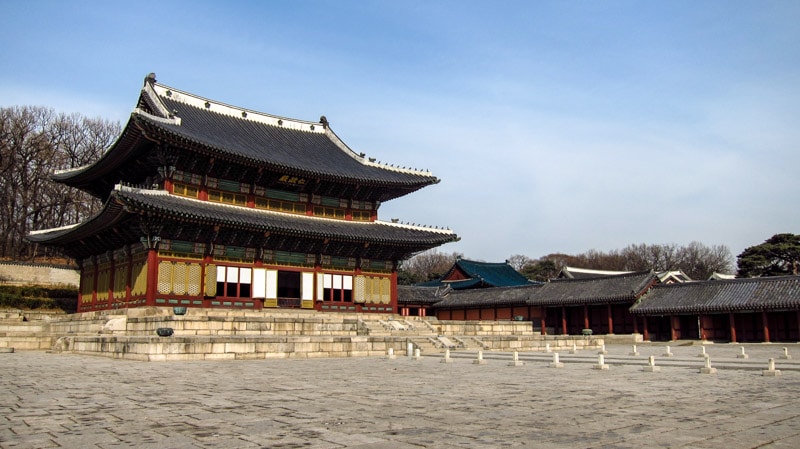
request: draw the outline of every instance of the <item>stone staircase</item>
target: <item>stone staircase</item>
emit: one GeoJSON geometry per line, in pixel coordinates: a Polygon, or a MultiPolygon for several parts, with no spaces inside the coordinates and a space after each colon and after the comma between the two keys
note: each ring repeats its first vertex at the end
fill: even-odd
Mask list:
{"type": "Polygon", "coordinates": [[[276,309],[253,311],[210,309],[188,309],[184,315],[176,315],[172,307],[144,307],[140,308],[53,316],[37,316],[35,320],[16,312],[0,311],[0,348],[23,350],[49,350],[90,354],[137,360],[179,360],[292,357],[344,357],[385,355],[390,348],[397,354],[406,354],[410,344],[422,354],[437,354],[446,350],[523,351],[543,351],[546,343],[553,347],[592,346],[602,343],[602,339],[571,336],[542,336],[533,332],[529,322],[501,321],[440,321],[432,317],[408,317],[386,314],[328,313],[295,309],[276,309]],[[169,330],[167,337],[157,336],[159,330],[169,330]]]}

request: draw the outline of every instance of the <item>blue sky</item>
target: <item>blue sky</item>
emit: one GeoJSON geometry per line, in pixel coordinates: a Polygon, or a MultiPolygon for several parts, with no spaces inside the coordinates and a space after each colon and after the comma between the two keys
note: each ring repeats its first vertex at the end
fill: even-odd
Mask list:
{"type": "Polygon", "coordinates": [[[553,252],[578,253],[593,249],[606,251],[640,243],[728,245],[734,255],[780,232],[800,233],[800,150],[800,1],[574,1],[301,1],[165,1],[157,2],[0,0],[0,106],[36,105],[124,122],[133,108],[146,73],[155,72],[160,83],[226,103],[283,116],[313,121],[325,114],[334,130],[352,148],[388,163],[431,170],[442,182],[381,206],[380,218],[453,228],[462,240],[439,248],[444,252],[457,251],[472,259],[499,261],[518,253],[534,258],[553,252]]]}

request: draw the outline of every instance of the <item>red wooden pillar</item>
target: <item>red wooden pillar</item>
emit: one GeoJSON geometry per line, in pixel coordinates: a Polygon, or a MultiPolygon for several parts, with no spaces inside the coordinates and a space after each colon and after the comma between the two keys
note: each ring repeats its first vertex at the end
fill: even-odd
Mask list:
{"type": "Polygon", "coordinates": [[[705,325],[705,318],[707,318],[703,315],[701,313],[698,317],[698,325],[699,329],[698,330],[699,338],[702,342],[706,340],[705,325]]]}
{"type": "Polygon", "coordinates": [[[735,324],[735,317],[734,313],[729,313],[729,320],[730,336],[730,340],[732,343],[736,343],[737,341],[736,329],[735,324]]]}
{"type": "Polygon", "coordinates": [[[766,310],[762,311],[762,320],[764,336],[764,342],[769,344],[770,340],[770,336],[768,318],[768,317],[766,310]]]}
{"type": "Polygon", "coordinates": [[[676,316],[670,316],[671,339],[673,341],[677,340],[677,328],[676,324],[678,317],[676,316]]]}
{"type": "MultiPolygon", "coordinates": [[[[545,335],[547,334],[546,327],[546,312],[547,308],[543,307],[540,310],[540,317],[541,335],[545,335]]],[[[798,317],[800,320],[800,313],[799,311],[798,317]]]]}
{"type": "Polygon", "coordinates": [[[108,252],[108,257],[110,260],[110,265],[108,278],[109,278],[108,284],[107,295],[107,300],[104,309],[111,309],[114,302],[114,288],[116,280],[116,265],[115,254],[112,250],[108,252]]]}
{"type": "Polygon", "coordinates": [[[565,306],[562,306],[561,311],[562,331],[562,335],[567,335],[567,327],[566,310],[565,306]]]}
{"type": "Polygon", "coordinates": [[[147,275],[146,302],[146,306],[154,306],[156,305],[155,301],[157,292],[158,282],[158,251],[154,248],[149,248],[147,256],[147,275]]]}
{"type": "Polygon", "coordinates": [[[95,309],[97,304],[97,292],[99,281],[99,263],[96,256],[92,256],[93,268],[93,277],[92,294],[91,309],[95,309]]]}
{"type": "Polygon", "coordinates": [[[584,329],[589,329],[590,327],[589,322],[589,318],[588,305],[584,304],[583,308],[584,316],[584,329]]]}
{"type": "Polygon", "coordinates": [[[607,306],[608,329],[608,334],[614,334],[612,308],[610,302],[607,306]]]}
{"type": "MultiPolygon", "coordinates": [[[[634,315],[632,315],[633,319],[633,332],[637,334],[639,333],[638,318],[638,316],[634,315]]],[[[646,317],[642,317],[645,319],[646,319],[646,317]]]]}
{"type": "Polygon", "coordinates": [[[642,317],[643,321],[643,338],[646,342],[650,340],[649,335],[648,323],[648,319],[647,315],[642,317]]]}
{"type": "Polygon", "coordinates": [[[125,308],[128,308],[131,298],[132,287],[133,279],[133,252],[131,246],[127,244],[125,252],[127,261],[125,289],[125,308]]]}
{"type": "Polygon", "coordinates": [[[392,269],[391,276],[390,287],[391,295],[390,302],[392,306],[393,311],[396,311],[398,306],[398,287],[397,282],[398,278],[397,267],[397,263],[395,262],[392,269]]]}

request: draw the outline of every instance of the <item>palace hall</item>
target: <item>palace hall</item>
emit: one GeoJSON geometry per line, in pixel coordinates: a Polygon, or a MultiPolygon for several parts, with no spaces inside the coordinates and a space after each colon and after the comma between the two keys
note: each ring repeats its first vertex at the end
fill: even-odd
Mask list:
{"type": "Polygon", "coordinates": [[[35,231],[28,236],[29,241],[59,247],[78,262],[80,270],[79,312],[150,306],[259,310],[265,308],[300,308],[330,311],[397,313],[397,263],[417,253],[459,239],[450,229],[378,220],[379,205],[440,181],[431,172],[379,163],[374,158],[352,150],[334,133],[324,115],[316,122],[290,119],[225,104],[158,83],[154,73],[147,76],[129,119],[115,142],[93,163],[53,174],[53,180],[89,193],[103,202],[102,211],[84,222],[60,228],[35,231]]]}

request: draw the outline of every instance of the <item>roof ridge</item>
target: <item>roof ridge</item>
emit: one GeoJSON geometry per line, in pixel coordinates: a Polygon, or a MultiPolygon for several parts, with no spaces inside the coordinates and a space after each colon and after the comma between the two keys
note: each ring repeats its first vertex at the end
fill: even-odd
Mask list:
{"type": "Polygon", "coordinates": [[[380,162],[364,153],[357,153],[344,143],[331,128],[326,117],[323,114],[318,122],[285,117],[245,108],[218,101],[156,82],[153,74],[152,80],[149,76],[142,91],[155,96],[166,117],[158,117],[136,108],[134,112],[143,113],[155,119],[168,123],[180,125],[180,111],[170,111],[164,106],[159,97],[163,96],[199,109],[207,109],[219,114],[251,121],[263,124],[306,132],[326,134],[336,146],[340,148],[343,152],[364,165],[391,171],[428,176],[433,176],[432,171],[397,166],[380,162]]]}

